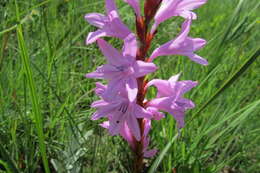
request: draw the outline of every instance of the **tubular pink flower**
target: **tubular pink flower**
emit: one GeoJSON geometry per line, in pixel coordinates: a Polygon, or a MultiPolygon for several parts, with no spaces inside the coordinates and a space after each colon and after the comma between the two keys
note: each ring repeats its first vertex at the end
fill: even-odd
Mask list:
{"type": "Polygon", "coordinates": [[[207,2],[207,0],[163,0],[160,7],[157,12],[154,18],[155,22],[155,23],[152,28],[152,33],[156,30],[157,26],[164,21],[174,16],[181,16],[185,18],[186,19],[190,18],[192,19],[196,19],[197,17],[195,13],[191,11],[199,7],[207,2]]]}
{"type": "Polygon", "coordinates": [[[126,88],[130,100],[132,103],[135,99],[137,94],[137,82],[136,78],[138,78],[155,71],[157,68],[153,63],[149,63],[141,61],[135,59],[137,50],[137,45],[136,40],[134,35],[130,34],[125,40],[124,44],[123,53],[119,52],[109,44],[105,41],[101,39],[98,39],[98,45],[100,49],[106,58],[108,63],[97,68],[96,72],[88,73],[85,77],[92,78],[98,78],[105,79],[109,80],[107,91],[105,95],[113,99],[114,97],[121,88],[126,88]]]}
{"type": "Polygon", "coordinates": [[[155,49],[150,57],[150,60],[152,60],[159,56],[166,55],[179,55],[188,56],[191,60],[195,62],[203,65],[207,65],[209,63],[205,59],[194,53],[194,51],[196,51],[202,48],[206,43],[206,41],[202,39],[198,38],[194,38],[188,37],[188,34],[190,30],[191,21],[193,21],[191,19],[187,19],[182,25],[182,30],[180,34],[175,39],[168,42],[160,46],[159,48],[155,49]]]}
{"type": "Polygon", "coordinates": [[[97,13],[92,13],[85,15],[85,18],[90,24],[95,26],[99,28],[97,31],[89,33],[86,40],[86,44],[89,44],[94,42],[99,38],[107,36],[116,37],[121,39],[125,39],[131,32],[128,28],[121,20],[118,13],[114,0],[106,0],[106,8],[107,16],[97,13]]]}
{"type": "Polygon", "coordinates": [[[157,89],[158,91],[157,98],[154,99],[148,102],[147,106],[157,108],[157,109],[165,111],[171,114],[176,120],[178,124],[178,127],[181,128],[184,126],[184,114],[187,109],[190,109],[195,107],[194,103],[190,100],[183,98],[183,95],[197,85],[199,83],[192,81],[189,80],[185,81],[177,81],[180,75],[176,75],[172,77],[167,81],[165,80],[156,79],[152,80],[148,83],[146,87],[148,87],[154,85],[157,89]]]}
{"type": "Polygon", "coordinates": [[[96,108],[97,110],[92,116],[92,120],[97,120],[104,117],[108,118],[109,122],[102,125],[104,127],[108,127],[109,131],[111,135],[116,135],[124,132],[124,137],[128,136],[129,138],[129,132],[126,131],[126,126],[128,127],[133,135],[136,139],[137,140],[141,140],[140,128],[139,127],[137,118],[148,118],[148,119],[152,118],[152,117],[151,113],[146,110],[142,107],[134,102],[130,102],[125,90],[120,91],[116,98],[111,99],[107,99],[103,94],[107,91],[103,90],[101,90],[107,86],[101,85],[97,85],[96,92],[98,89],[100,95],[102,99],[97,101],[94,101],[91,106],[92,108],[96,108]]]}
{"type": "Polygon", "coordinates": [[[140,9],[139,0],[123,0],[127,3],[134,9],[136,16],[140,17],[141,15],[140,9]]]}

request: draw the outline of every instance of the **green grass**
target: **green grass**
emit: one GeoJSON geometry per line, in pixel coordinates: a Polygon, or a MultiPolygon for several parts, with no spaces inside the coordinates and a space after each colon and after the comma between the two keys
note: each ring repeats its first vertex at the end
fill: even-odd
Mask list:
{"type": "MultiPolygon", "coordinates": [[[[96,29],[84,21],[84,14],[92,12],[104,13],[104,0],[51,0],[39,1],[33,0],[17,1],[17,7],[14,0],[0,0],[0,160],[0,172],[28,172],[67,172],[71,173],[84,172],[130,172],[132,155],[127,145],[120,137],[112,137],[94,121],[89,120],[94,110],[90,108],[91,102],[97,99],[93,92],[95,80],[85,78],[84,74],[93,70],[104,62],[102,55],[95,44],[85,46],[85,40],[87,33],[96,29]]],[[[180,137],[176,138],[177,130],[173,118],[168,116],[160,122],[154,121],[151,136],[152,141],[151,146],[161,150],[156,157],[147,161],[147,172],[172,173],[174,168],[179,173],[209,173],[229,171],[245,173],[257,173],[260,169],[260,138],[259,134],[260,94],[259,82],[260,64],[259,58],[260,44],[259,40],[260,18],[259,13],[260,3],[256,0],[210,0],[207,4],[197,10],[198,18],[192,25],[191,36],[205,38],[208,42],[207,46],[197,53],[209,60],[209,66],[204,67],[191,62],[185,57],[176,56],[160,57],[154,62],[161,68],[149,77],[167,79],[178,72],[182,72],[181,80],[197,80],[201,84],[185,97],[192,98],[196,104],[196,108],[186,113],[186,125],[180,137]]],[[[160,25],[151,50],[172,38],[180,31],[181,18],[174,18],[160,25]]],[[[118,0],[119,11],[125,23],[133,29],[134,18],[130,7],[126,6],[122,1],[118,0]]],[[[114,39],[107,38],[115,47],[120,48],[122,42],[114,39]]],[[[149,92],[151,98],[156,93],[152,88],[149,92]]]]}

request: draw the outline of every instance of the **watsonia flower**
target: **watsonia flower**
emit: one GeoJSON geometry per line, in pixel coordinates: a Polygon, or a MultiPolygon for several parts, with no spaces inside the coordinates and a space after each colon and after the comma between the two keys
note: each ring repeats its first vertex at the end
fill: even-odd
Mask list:
{"type": "Polygon", "coordinates": [[[136,62],[137,43],[134,35],[130,34],[125,40],[123,50],[124,51],[120,52],[105,41],[99,38],[97,42],[99,47],[102,52],[107,60],[107,64],[98,67],[96,71],[86,74],[86,77],[90,78],[94,78],[107,79],[108,81],[108,88],[106,93],[107,97],[113,98],[122,87],[126,88],[129,98],[131,102],[135,100],[137,93],[137,78],[138,78],[155,71],[157,69],[154,64],[138,60],[136,62]]]}
{"type": "Polygon", "coordinates": [[[156,87],[158,91],[157,96],[157,98],[153,99],[146,104],[150,107],[154,107],[160,110],[167,112],[173,116],[176,120],[179,128],[182,128],[184,125],[184,115],[186,110],[189,109],[193,108],[195,106],[193,102],[183,97],[183,95],[194,87],[198,84],[197,82],[188,80],[184,81],[178,81],[179,75],[175,75],[168,80],[155,79],[150,81],[147,85],[146,87],[152,86],[152,85],[156,87]]]}
{"type": "Polygon", "coordinates": [[[123,131],[126,130],[126,126],[128,127],[135,138],[137,141],[141,140],[140,128],[139,127],[137,118],[148,118],[148,119],[152,118],[152,116],[150,112],[146,110],[135,102],[130,102],[129,100],[127,91],[123,89],[123,88],[119,91],[117,96],[113,98],[107,97],[104,94],[108,88],[108,87],[99,83],[97,83],[95,91],[101,98],[101,100],[95,101],[92,103],[91,107],[96,108],[97,110],[92,116],[92,120],[96,120],[104,117],[108,118],[109,122],[106,122],[103,127],[107,124],[108,126],[109,131],[111,135],[115,135],[119,134],[123,131]]]}
{"type": "Polygon", "coordinates": [[[155,22],[152,28],[152,33],[154,32],[159,24],[170,18],[174,16],[181,16],[185,18],[186,19],[190,18],[192,19],[196,19],[197,17],[197,15],[193,12],[191,11],[199,7],[207,2],[207,0],[163,0],[160,7],[157,12],[154,18],[155,22]]]}
{"type": "Polygon", "coordinates": [[[209,63],[205,59],[194,53],[194,51],[196,51],[202,48],[206,43],[207,42],[203,39],[199,38],[192,38],[188,36],[188,34],[190,30],[192,20],[190,19],[186,19],[186,20],[182,25],[181,33],[174,39],[160,46],[159,48],[155,49],[150,57],[150,60],[152,60],[159,56],[166,55],[179,55],[188,56],[191,60],[195,62],[203,65],[207,65],[209,63]]]}
{"type": "Polygon", "coordinates": [[[88,44],[95,42],[98,38],[107,36],[120,38],[121,39],[125,39],[131,32],[128,28],[121,20],[118,13],[114,0],[106,0],[106,6],[107,16],[104,15],[99,13],[90,13],[86,15],[85,14],[85,18],[90,24],[95,26],[99,28],[98,30],[94,32],[90,32],[87,37],[86,42],[88,44]]]}

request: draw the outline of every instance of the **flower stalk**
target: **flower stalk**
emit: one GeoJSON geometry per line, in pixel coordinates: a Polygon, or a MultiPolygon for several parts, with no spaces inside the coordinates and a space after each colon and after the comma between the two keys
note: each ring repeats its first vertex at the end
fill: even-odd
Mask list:
{"type": "Polygon", "coordinates": [[[154,72],[158,69],[153,62],[156,57],[167,55],[182,55],[199,64],[207,65],[207,60],[194,53],[206,44],[205,40],[198,38],[192,38],[188,36],[191,24],[197,17],[193,10],[206,3],[206,0],[146,0],[144,7],[144,16],[141,15],[139,0],[123,0],[132,7],[136,17],[135,24],[137,33],[133,33],[120,19],[114,0],[105,0],[106,4],[106,15],[95,13],[86,14],[85,18],[88,22],[99,29],[94,32],[90,32],[86,40],[87,45],[96,42],[108,63],[98,67],[96,71],[86,74],[87,78],[105,79],[108,83],[107,85],[97,82],[95,90],[96,95],[101,99],[93,102],[91,106],[97,110],[92,116],[91,120],[97,120],[101,118],[107,119],[100,125],[108,130],[111,135],[120,135],[127,141],[134,154],[133,169],[133,173],[142,173],[144,168],[144,158],[151,158],[157,153],[156,149],[149,150],[150,139],[149,134],[152,120],[159,120],[165,117],[162,111],[171,114],[175,120],[178,128],[183,128],[185,111],[194,108],[195,104],[190,100],[182,96],[198,84],[196,81],[184,80],[186,81],[178,81],[180,76],[179,74],[172,76],[169,80],[155,79],[148,81],[146,78],[147,75],[154,72]],[[179,16],[185,19],[182,25],[180,34],[175,38],[163,44],[154,50],[150,56],[148,56],[148,51],[151,47],[151,43],[157,31],[159,24],[173,16],[179,16]],[[123,40],[124,44],[121,52],[100,37],[114,37],[123,40]],[[157,94],[155,98],[150,100],[146,100],[146,95],[147,89],[152,86],[157,87],[157,94]],[[154,21],[151,27],[149,25],[154,21]]]}

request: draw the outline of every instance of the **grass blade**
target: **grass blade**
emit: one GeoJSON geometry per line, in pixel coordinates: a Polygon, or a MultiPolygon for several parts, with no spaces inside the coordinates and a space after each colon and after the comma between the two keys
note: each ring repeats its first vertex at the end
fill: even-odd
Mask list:
{"type": "Polygon", "coordinates": [[[242,64],[240,68],[224,83],[220,89],[216,91],[208,101],[195,113],[190,121],[191,121],[200,113],[213,101],[226,89],[238,79],[250,66],[255,60],[256,62],[257,57],[260,56],[260,48],[258,48],[252,56],[242,64]]]}
{"type": "Polygon", "coordinates": [[[174,142],[177,138],[178,136],[178,135],[177,133],[165,147],[160,154],[153,163],[148,171],[148,173],[155,173],[158,167],[167,153],[170,148],[174,142]]]}
{"type": "MultiPolygon", "coordinates": [[[[32,71],[30,65],[28,51],[24,40],[22,26],[20,23],[17,28],[17,33],[18,43],[20,51],[20,55],[23,63],[23,67],[25,71],[26,77],[27,77],[29,86],[31,99],[32,103],[32,108],[34,115],[36,128],[39,140],[39,145],[43,163],[44,167],[46,173],[50,173],[50,171],[47,158],[46,149],[45,142],[44,144],[45,139],[43,131],[43,119],[41,114],[39,102],[36,90],[36,86],[34,80],[33,81],[32,71]]],[[[16,8],[16,13],[18,21],[19,21],[20,17],[19,16],[19,12],[17,3],[15,0],[16,8]]]]}
{"type": "Polygon", "coordinates": [[[0,165],[3,165],[7,171],[8,173],[11,169],[13,173],[18,173],[20,172],[17,167],[15,163],[12,159],[13,158],[8,157],[10,156],[2,144],[0,146],[0,156],[2,155],[4,159],[2,162],[0,159],[0,165]],[[6,162],[3,162],[4,161],[6,162]]]}

